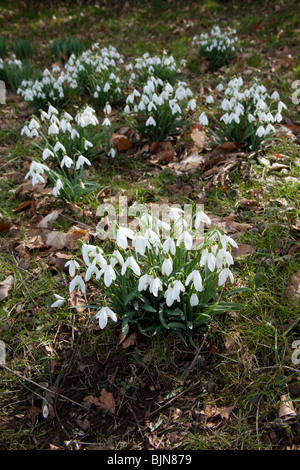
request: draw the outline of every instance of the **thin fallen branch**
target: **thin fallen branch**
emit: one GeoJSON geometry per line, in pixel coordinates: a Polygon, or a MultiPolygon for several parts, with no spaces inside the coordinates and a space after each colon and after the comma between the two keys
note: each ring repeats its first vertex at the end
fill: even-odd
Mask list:
{"type": "MultiPolygon", "coordinates": [[[[18,378],[31,384],[38,387],[39,388],[50,394],[55,395],[58,393],[54,391],[47,388],[48,387],[43,386],[32,380],[9,368],[5,365],[0,363],[0,365],[2,368],[18,377],[18,378]]],[[[68,401],[75,405],[85,409],[86,410],[87,408],[83,405],[79,403],[78,403],[71,399],[59,393],[58,398],[68,401]]]]}

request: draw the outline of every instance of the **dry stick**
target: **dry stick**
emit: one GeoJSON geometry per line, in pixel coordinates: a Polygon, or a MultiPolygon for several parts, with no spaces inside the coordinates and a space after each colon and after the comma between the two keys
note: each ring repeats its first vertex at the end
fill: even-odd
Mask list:
{"type": "MultiPolygon", "coordinates": [[[[47,388],[28,378],[27,378],[15,371],[14,371],[3,364],[0,363],[0,365],[2,368],[18,377],[20,379],[32,384],[45,391],[51,394],[55,395],[57,393],[56,392],[47,388]]],[[[59,398],[60,398],[68,401],[75,405],[76,405],[82,408],[87,409],[84,405],[80,404],[65,396],[61,394],[60,393],[59,398]]]]}

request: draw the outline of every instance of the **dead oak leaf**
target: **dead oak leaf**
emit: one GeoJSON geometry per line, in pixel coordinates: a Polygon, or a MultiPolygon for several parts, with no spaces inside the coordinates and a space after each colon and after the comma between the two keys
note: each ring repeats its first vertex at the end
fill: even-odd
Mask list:
{"type": "Polygon", "coordinates": [[[229,419],[229,416],[234,407],[235,406],[227,407],[222,407],[220,408],[216,406],[208,405],[207,404],[204,411],[204,415],[205,421],[216,418],[216,417],[220,417],[226,421],[229,419]]]}
{"type": "Polygon", "coordinates": [[[11,275],[5,279],[5,280],[0,283],[0,301],[4,300],[8,295],[9,290],[13,287],[14,283],[14,277],[11,275]]]}

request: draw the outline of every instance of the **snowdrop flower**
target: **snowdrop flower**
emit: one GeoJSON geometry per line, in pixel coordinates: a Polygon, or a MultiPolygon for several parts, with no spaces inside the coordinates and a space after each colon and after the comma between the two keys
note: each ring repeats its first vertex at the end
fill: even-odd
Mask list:
{"type": "Polygon", "coordinates": [[[109,103],[107,102],[104,108],[104,112],[107,116],[108,115],[111,113],[112,109],[109,103]]]}
{"type": "Polygon", "coordinates": [[[207,126],[208,124],[208,120],[206,114],[203,112],[202,112],[199,118],[200,125],[201,123],[203,126],[207,126]]]}
{"type": "Polygon", "coordinates": [[[278,110],[281,114],[282,109],[287,109],[287,106],[281,101],[279,101],[278,106],[278,110]]]}
{"type": "Polygon", "coordinates": [[[91,258],[93,259],[95,258],[100,262],[104,260],[103,256],[100,254],[104,252],[103,251],[102,249],[94,245],[84,244],[83,244],[81,249],[84,262],[85,262],[86,266],[89,266],[91,263],[91,258]]]}
{"type": "Polygon", "coordinates": [[[91,278],[92,275],[95,275],[97,280],[103,272],[100,272],[97,266],[97,258],[95,257],[91,263],[89,265],[87,271],[86,269],[85,277],[85,281],[88,282],[91,278]]]}
{"type": "Polygon", "coordinates": [[[232,284],[234,282],[234,278],[232,273],[228,267],[226,267],[220,272],[219,276],[218,285],[220,286],[224,285],[228,277],[229,277],[232,284]]]}
{"type": "Polygon", "coordinates": [[[58,114],[58,110],[54,107],[51,105],[49,105],[47,115],[48,113],[49,118],[50,117],[54,114],[58,114]]]}
{"type": "Polygon", "coordinates": [[[63,185],[62,181],[58,178],[56,181],[56,184],[52,191],[53,195],[57,197],[59,195],[60,191],[63,187],[63,185]]]}
{"type": "Polygon", "coordinates": [[[265,135],[265,130],[263,126],[262,125],[257,129],[256,134],[257,136],[261,138],[262,137],[265,135]]]}
{"type": "Polygon", "coordinates": [[[156,126],[156,122],[153,117],[150,116],[146,122],[146,124],[144,125],[149,126],[156,126]]]}
{"type": "Polygon", "coordinates": [[[72,280],[69,286],[69,291],[70,293],[74,291],[77,286],[79,287],[81,292],[82,292],[84,295],[86,291],[85,284],[81,276],[80,275],[76,275],[72,280]]]}
{"type": "Polygon", "coordinates": [[[140,276],[140,269],[137,263],[133,257],[131,256],[127,258],[122,267],[121,273],[123,276],[126,272],[128,267],[131,268],[135,275],[140,276]]]}
{"type": "Polygon", "coordinates": [[[115,281],[116,279],[116,274],[111,264],[107,264],[106,266],[102,268],[104,272],[104,282],[106,286],[107,287],[109,287],[111,285],[112,281],[115,281]]]}
{"type": "Polygon", "coordinates": [[[279,94],[276,90],[272,93],[271,98],[271,99],[275,100],[279,100],[280,99],[280,95],[279,94]]]}
{"type": "Polygon", "coordinates": [[[102,125],[105,126],[109,127],[110,125],[111,127],[111,124],[110,120],[106,117],[103,121],[102,125]]]}
{"type": "Polygon", "coordinates": [[[149,286],[152,279],[152,276],[148,274],[146,274],[142,276],[139,278],[138,288],[139,293],[140,292],[147,289],[149,286]]]}
{"type": "Polygon", "coordinates": [[[195,99],[191,99],[188,103],[187,105],[187,109],[191,109],[192,111],[195,110],[196,106],[196,101],[195,99]]]}
{"type": "Polygon", "coordinates": [[[176,251],[176,246],[174,240],[171,238],[169,238],[164,241],[162,248],[165,253],[172,253],[170,254],[175,255],[176,251]]]}
{"type": "Polygon", "coordinates": [[[149,292],[153,294],[156,298],[158,295],[158,291],[161,290],[162,290],[162,283],[160,279],[156,277],[152,277],[149,284],[149,292]]]}
{"type": "Polygon", "coordinates": [[[64,165],[65,166],[68,168],[72,167],[73,161],[69,156],[65,155],[64,156],[60,164],[62,169],[64,165]]]}
{"type": "Polygon", "coordinates": [[[125,250],[126,250],[128,245],[127,238],[128,238],[132,239],[134,236],[134,231],[126,227],[119,227],[117,230],[116,239],[116,243],[119,244],[117,245],[125,250]]]}
{"type": "Polygon", "coordinates": [[[43,151],[42,156],[43,160],[45,161],[49,156],[54,157],[54,153],[50,150],[47,148],[46,147],[43,151]]]}
{"type": "Polygon", "coordinates": [[[99,321],[99,325],[101,329],[104,329],[106,326],[108,321],[108,317],[110,317],[112,321],[117,322],[117,317],[115,313],[107,306],[104,306],[97,312],[95,318],[97,318],[99,321]]]}
{"type": "Polygon", "coordinates": [[[173,263],[171,257],[167,257],[163,262],[161,270],[162,270],[162,274],[167,276],[169,277],[173,270],[173,263]]]}
{"type": "Polygon", "coordinates": [[[192,280],[192,282],[195,289],[200,292],[203,290],[202,280],[200,272],[196,270],[193,270],[187,277],[185,283],[186,286],[190,284],[192,280]]]}
{"type": "Polygon", "coordinates": [[[214,97],[211,95],[209,95],[206,100],[207,105],[208,104],[210,104],[214,103],[214,97]]]}
{"type": "Polygon", "coordinates": [[[54,151],[57,152],[60,150],[64,153],[66,153],[66,150],[64,146],[59,141],[57,142],[56,143],[54,147],[54,151]]]}
{"type": "Polygon", "coordinates": [[[217,90],[221,92],[222,90],[223,92],[224,87],[222,83],[219,83],[216,88],[217,90]]]}
{"type": "Polygon", "coordinates": [[[121,254],[118,250],[114,250],[114,251],[111,256],[110,261],[110,262],[113,267],[118,263],[122,266],[124,264],[124,260],[122,255],[121,254]]]}
{"type": "Polygon", "coordinates": [[[189,232],[185,230],[184,230],[178,238],[177,241],[177,246],[180,246],[180,243],[183,241],[186,249],[189,250],[192,248],[193,243],[193,239],[189,232]]]}
{"type": "Polygon", "coordinates": [[[192,307],[195,306],[197,306],[199,303],[199,299],[196,293],[193,293],[190,298],[190,303],[192,307]]]}
{"type": "Polygon", "coordinates": [[[195,221],[195,226],[196,230],[200,226],[202,221],[206,222],[207,225],[211,225],[211,220],[202,210],[198,210],[200,211],[197,211],[195,221]]]}
{"type": "Polygon", "coordinates": [[[213,253],[208,251],[207,247],[206,249],[203,250],[202,255],[200,261],[200,266],[204,266],[207,264],[208,267],[211,272],[213,272],[215,268],[216,263],[215,261],[215,257],[213,253]]]}
{"type": "Polygon", "coordinates": [[[55,298],[57,299],[51,306],[51,308],[56,308],[62,306],[66,300],[66,299],[57,294],[54,294],[55,298]]]}
{"type": "Polygon", "coordinates": [[[72,259],[65,263],[65,267],[69,267],[69,275],[72,277],[74,277],[76,273],[76,268],[77,270],[80,266],[79,263],[75,260],[72,259]]]}
{"type": "Polygon", "coordinates": [[[84,141],[84,148],[87,152],[88,148],[92,148],[93,146],[93,144],[89,141],[86,139],[84,141]]]}
{"type": "Polygon", "coordinates": [[[216,258],[216,264],[218,269],[220,269],[224,263],[224,260],[227,265],[228,266],[234,263],[233,258],[230,252],[223,250],[225,249],[220,249],[217,254],[215,260],[216,258]]]}
{"type": "Polygon", "coordinates": [[[167,306],[169,307],[176,301],[180,302],[180,294],[185,291],[185,288],[183,284],[179,280],[175,280],[175,281],[169,284],[164,296],[166,299],[167,306]]]}
{"type": "Polygon", "coordinates": [[[76,169],[80,169],[84,164],[91,165],[91,164],[90,160],[83,156],[84,155],[79,155],[79,156],[76,163],[76,169]]]}
{"type": "Polygon", "coordinates": [[[143,256],[144,256],[146,248],[150,247],[150,245],[148,237],[144,236],[143,235],[138,233],[139,234],[135,234],[132,239],[132,246],[135,248],[136,252],[143,256]]]}
{"type": "Polygon", "coordinates": [[[222,245],[222,248],[225,250],[227,250],[227,244],[229,243],[232,247],[237,248],[238,248],[238,246],[234,239],[225,234],[219,234],[219,238],[222,245]]]}
{"type": "Polygon", "coordinates": [[[58,134],[59,132],[59,128],[55,122],[54,122],[49,126],[48,131],[48,135],[58,134]]]}

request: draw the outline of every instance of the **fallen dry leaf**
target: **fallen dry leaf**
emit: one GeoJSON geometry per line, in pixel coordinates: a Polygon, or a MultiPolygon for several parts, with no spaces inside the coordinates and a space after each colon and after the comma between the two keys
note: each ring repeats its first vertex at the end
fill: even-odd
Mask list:
{"type": "Polygon", "coordinates": [[[251,245],[247,244],[242,244],[238,246],[238,248],[233,247],[232,250],[232,255],[234,259],[238,260],[251,255],[251,254],[255,252],[255,248],[251,245]]]}
{"type": "Polygon", "coordinates": [[[292,277],[291,282],[286,289],[286,295],[288,299],[292,300],[299,299],[300,297],[300,271],[297,271],[292,277]]]}
{"type": "Polygon", "coordinates": [[[46,216],[39,222],[37,226],[40,228],[46,228],[48,227],[48,223],[52,221],[57,219],[59,215],[60,212],[58,210],[54,210],[46,216]]]}
{"type": "Polygon", "coordinates": [[[296,413],[292,402],[289,396],[290,395],[285,394],[280,397],[281,402],[280,404],[278,416],[285,421],[296,417],[298,413],[296,413]]]}
{"type": "Polygon", "coordinates": [[[132,148],[132,144],[128,138],[125,135],[114,133],[111,138],[110,141],[110,147],[115,146],[119,152],[125,152],[132,148]]]}
{"type": "Polygon", "coordinates": [[[25,201],[18,205],[17,208],[13,209],[13,212],[19,212],[25,209],[26,209],[31,206],[31,201],[27,201],[29,200],[25,201]]]}
{"type": "Polygon", "coordinates": [[[219,416],[223,419],[227,421],[232,410],[233,410],[234,406],[230,407],[222,407],[220,408],[216,406],[207,405],[205,408],[204,413],[204,417],[206,421],[217,417],[219,416]]]}
{"type": "Polygon", "coordinates": [[[8,295],[9,290],[13,287],[14,283],[14,277],[11,275],[4,280],[0,283],[0,301],[4,300],[8,295]]]}
{"type": "Polygon", "coordinates": [[[101,394],[99,398],[100,406],[104,409],[108,409],[113,415],[115,412],[115,400],[112,393],[106,391],[105,387],[103,390],[102,388],[101,394]]]}
{"type": "Polygon", "coordinates": [[[13,225],[9,222],[5,222],[4,221],[0,222],[0,233],[7,232],[12,226],[13,225]]]}

